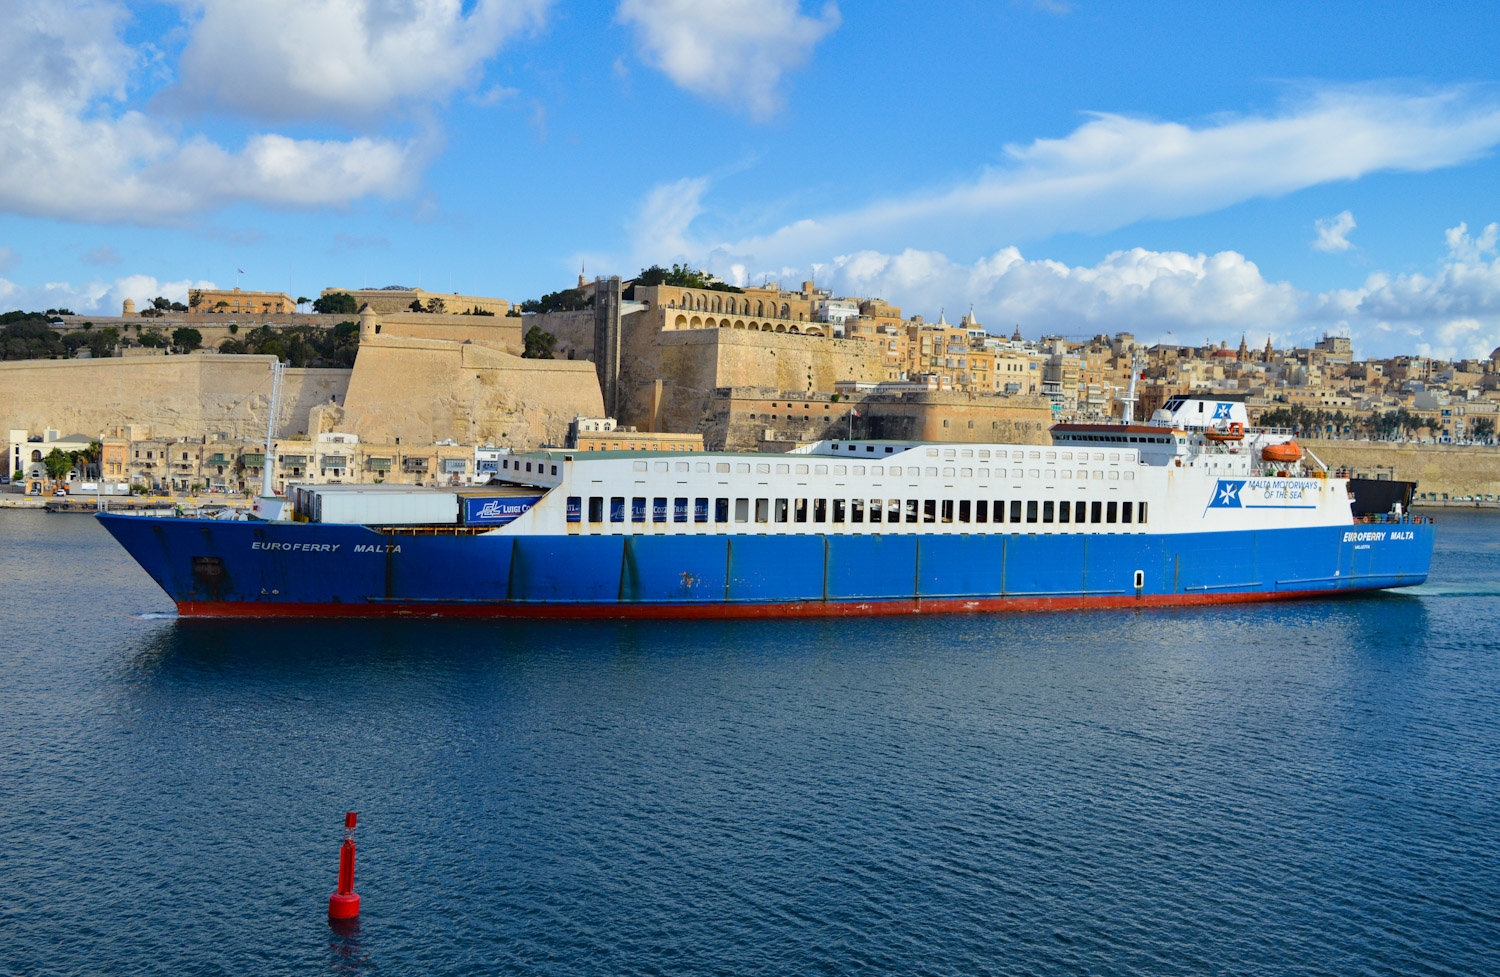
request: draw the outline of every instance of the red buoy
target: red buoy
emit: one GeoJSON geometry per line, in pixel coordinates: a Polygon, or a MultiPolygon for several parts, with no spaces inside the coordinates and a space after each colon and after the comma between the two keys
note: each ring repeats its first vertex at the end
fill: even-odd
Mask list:
{"type": "Polygon", "coordinates": [[[354,836],[357,817],[357,812],[347,812],[345,819],[345,835],[340,851],[340,860],[337,891],[330,895],[328,914],[329,918],[335,920],[352,919],[359,914],[360,898],[353,890],[356,847],[354,841],[354,836]]]}

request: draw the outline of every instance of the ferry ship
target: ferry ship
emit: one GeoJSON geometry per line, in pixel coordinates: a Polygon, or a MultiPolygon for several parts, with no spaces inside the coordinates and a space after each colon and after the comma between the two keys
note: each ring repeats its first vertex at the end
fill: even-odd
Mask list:
{"type": "Polygon", "coordinates": [[[1414,586],[1426,580],[1433,548],[1433,525],[1397,506],[1389,514],[1355,517],[1348,486],[1283,432],[1252,428],[1241,401],[1180,395],[1143,423],[1059,423],[1049,445],[825,440],[782,454],[535,451],[504,457],[496,485],[463,489],[330,485],[294,487],[281,516],[238,521],[101,514],[97,517],[188,616],[736,617],[1144,607],[1294,599],[1414,586]]]}

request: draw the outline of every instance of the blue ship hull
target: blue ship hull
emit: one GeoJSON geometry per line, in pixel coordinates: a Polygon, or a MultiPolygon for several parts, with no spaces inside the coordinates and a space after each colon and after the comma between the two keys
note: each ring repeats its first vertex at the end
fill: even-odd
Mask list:
{"type": "Polygon", "coordinates": [[[853,614],[1144,606],[1286,599],[1411,586],[1426,580],[1433,548],[1433,525],[1414,522],[1189,534],[749,535],[526,536],[387,533],[356,525],[239,522],[100,514],[97,518],[172,598],[184,616],[412,616],[698,617],[853,614]]]}

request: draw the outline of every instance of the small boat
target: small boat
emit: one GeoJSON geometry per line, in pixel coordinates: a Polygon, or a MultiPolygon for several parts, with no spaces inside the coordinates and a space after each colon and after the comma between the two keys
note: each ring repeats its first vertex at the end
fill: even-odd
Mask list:
{"type": "Polygon", "coordinates": [[[1244,425],[1239,422],[1230,422],[1227,427],[1209,428],[1204,433],[1205,439],[1211,442],[1237,442],[1244,439],[1244,425]]]}
{"type": "Polygon", "coordinates": [[[1262,459],[1268,462],[1291,463],[1299,461],[1303,455],[1302,449],[1293,440],[1280,443],[1268,445],[1262,449],[1262,459]]]}

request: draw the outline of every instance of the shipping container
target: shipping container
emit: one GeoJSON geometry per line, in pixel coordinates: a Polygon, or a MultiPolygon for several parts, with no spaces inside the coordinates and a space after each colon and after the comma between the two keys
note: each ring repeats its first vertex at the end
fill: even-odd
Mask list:
{"type": "Polygon", "coordinates": [[[310,500],[310,511],[303,510],[312,522],[363,525],[455,525],[458,521],[459,507],[457,494],[450,492],[394,487],[390,488],[363,486],[310,486],[304,488],[303,495],[310,500]]]}
{"type": "Polygon", "coordinates": [[[508,493],[478,494],[466,491],[463,495],[463,523],[467,526],[499,526],[507,524],[527,511],[543,497],[537,494],[512,494],[508,493]]]}

